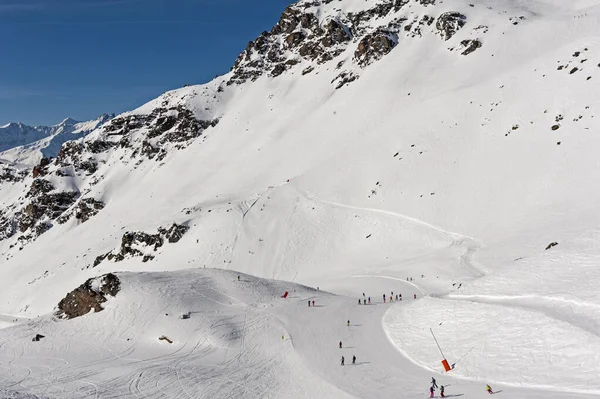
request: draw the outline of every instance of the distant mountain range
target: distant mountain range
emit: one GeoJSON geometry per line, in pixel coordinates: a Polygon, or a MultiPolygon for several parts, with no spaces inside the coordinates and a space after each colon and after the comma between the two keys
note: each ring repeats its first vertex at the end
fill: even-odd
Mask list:
{"type": "Polygon", "coordinates": [[[80,122],[68,117],[58,124],[51,126],[30,126],[20,123],[11,123],[0,127],[0,161],[7,163],[20,163],[30,165],[35,165],[43,157],[55,157],[64,143],[68,141],[84,137],[95,129],[99,127],[115,116],[113,115],[104,114],[96,119],[84,122],[80,122]]]}

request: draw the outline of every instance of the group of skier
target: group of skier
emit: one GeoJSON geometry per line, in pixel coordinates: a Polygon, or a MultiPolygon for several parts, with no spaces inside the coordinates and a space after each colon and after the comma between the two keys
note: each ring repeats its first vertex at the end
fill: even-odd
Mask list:
{"type": "MultiPolygon", "coordinates": [[[[434,377],[432,377],[431,384],[431,386],[429,390],[430,394],[430,398],[434,398],[434,394],[435,390],[438,386],[436,381],[434,377]]],[[[445,389],[443,385],[439,386],[440,393],[440,397],[443,398],[445,397],[445,389]]],[[[486,385],[486,390],[489,394],[493,394],[494,393],[492,389],[489,384],[486,385]]]]}
{"type": "MultiPolygon", "coordinates": [[[[435,389],[438,388],[437,382],[436,381],[434,377],[432,377],[431,385],[430,390],[430,398],[433,398],[434,396],[435,389]]],[[[439,387],[440,391],[440,397],[444,398],[445,396],[444,392],[445,390],[444,386],[443,385],[439,387]]]]}
{"type": "MultiPolygon", "coordinates": [[[[344,366],[345,362],[345,359],[343,355],[341,358],[341,366],[344,366]]],[[[352,364],[355,364],[356,362],[356,357],[357,356],[353,355],[352,360],[352,364]]],[[[340,341],[339,344],[339,348],[342,349],[342,341],[340,341]]],[[[348,324],[349,326],[349,322],[348,320],[348,324]]]]}
{"type": "MultiPolygon", "coordinates": [[[[344,366],[345,364],[345,359],[343,355],[341,358],[341,366],[344,366]]],[[[356,356],[353,355],[352,360],[352,364],[356,364],[356,356]]]]}
{"type": "MultiPolygon", "coordinates": [[[[401,293],[394,296],[394,294],[392,290],[389,297],[385,294],[382,295],[383,303],[387,303],[388,299],[390,303],[394,301],[402,301],[403,298],[401,293]]],[[[366,297],[365,293],[362,294],[363,298],[362,299],[358,298],[358,305],[362,305],[371,304],[371,299],[370,297],[366,297]]],[[[413,293],[413,298],[417,300],[417,295],[413,293]]],[[[310,302],[309,305],[310,307],[310,302]]]]}

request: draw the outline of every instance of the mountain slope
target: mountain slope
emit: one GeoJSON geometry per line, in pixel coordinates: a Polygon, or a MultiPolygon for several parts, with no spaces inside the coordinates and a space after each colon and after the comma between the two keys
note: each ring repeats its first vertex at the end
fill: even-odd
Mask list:
{"type": "MultiPolygon", "coordinates": [[[[558,319],[595,354],[600,346],[597,335],[584,332],[599,322],[596,310],[600,300],[593,290],[600,278],[590,265],[597,263],[598,189],[593,184],[599,177],[597,121],[600,9],[594,1],[487,1],[475,4],[463,1],[302,1],[287,9],[276,26],[249,44],[229,73],[205,85],[181,88],[117,117],[81,140],[65,144],[56,159],[44,161],[26,175],[5,168],[0,193],[0,247],[2,280],[12,284],[0,293],[0,313],[34,316],[50,312],[61,297],[86,278],[115,270],[170,271],[193,267],[217,267],[306,284],[357,298],[367,277],[395,281],[412,277],[420,295],[436,296],[398,313],[414,329],[399,328],[393,313],[383,324],[396,346],[416,364],[432,369],[437,354],[407,344],[407,336],[424,343],[433,327],[457,347],[451,354],[460,357],[470,348],[450,322],[446,331],[441,317],[463,320],[475,338],[488,334],[486,323],[469,323],[470,317],[485,318],[494,306],[517,307],[535,325],[550,325],[558,319]],[[553,310],[551,304],[573,301],[572,309],[553,310]],[[535,307],[521,297],[532,294],[535,307]],[[471,303],[453,306],[451,300],[471,303]],[[556,280],[570,281],[557,287],[556,280]]],[[[499,360],[499,366],[545,370],[514,383],[553,391],[600,392],[598,384],[582,387],[572,366],[580,363],[587,376],[597,372],[593,356],[577,361],[575,352],[566,351],[560,368],[544,369],[554,345],[515,358],[498,354],[500,348],[530,343],[516,317],[503,325],[506,338],[490,351],[480,350],[482,361],[499,360]]],[[[473,370],[468,359],[453,374],[463,378],[511,383],[493,367],[473,370]]]]}

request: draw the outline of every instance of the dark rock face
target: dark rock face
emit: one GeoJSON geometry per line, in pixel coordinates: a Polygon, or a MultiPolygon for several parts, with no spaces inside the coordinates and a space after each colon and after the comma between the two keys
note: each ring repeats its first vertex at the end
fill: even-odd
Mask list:
{"type": "Polygon", "coordinates": [[[43,176],[47,174],[48,172],[47,170],[52,161],[52,158],[49,158],[45,157],[43,158],[42,158],[39,164],[34,167],[32,172],[33,178],[37,178],[39,176],[43,176]]]}
{"type": "Polygon", "coordinates": [[[321,26],[316,15],[306,10],[310,6],[307,2],[288,7],[282,14],[278,23],[268,32],[264,32],[256,39],[248,44],[246,48],[238,57],[232,69],[233,75],[227,84],[239,84],[249,81],[253,81],[266,74],[273,77],[278,76],[285,71],[302,60],[313,61],[321,64],[331,60],[341,54],[352,37],[351,31],[342,21],[330,19],[321,26]]]}
{"type": "Polygon", "coordinates": [[[183,106],[179,105],[175,107],[166,108],[160,107],[155,109],[148,115],[131,115],[114,119],[103,129],[108,136],[121,136],[119,143],[113,143],[104,141],[88,143],[88,147],[94,145],[100,150],[104,151],[118,145],[122,148],[133,148],[129,135],[145,126],[148,130],[140,145],[134,148],[133,156],[141,155],[159,161],[163,159],[167,154],[165,147],[168,143],[178,144],[176,148],[181,149],[187,146],[186,142],[201,136],[205,130],[218,124],[219,120],[199,120],[195,118],[193,112],[183,106]]]}
{"type": "Polygon", "coordinates": [[[410,2],[408,0],[392,0],[375,5],[373,8],[355,13],[349,13],[348,16],[352,24],[352,33],[356,36],[364,34],[366,29],[368,26],[370,21],[378,19],[387,16],[391,11],[397,12],[410,2]]]}
{"type": "Polygon", "coordinates": [[[70,207],[76,200],[79,195],[77,192],[59,192],[61,193],[49,194],[44,194],[37,197],[30,202],[24,209],[18,221],[20,231],[24,232],[33,227],[43,218],[56,219],[70,207]]]}
{"type": "Polygon", "coordinates": [[[0,241],[11,237],[15,235],[18,231],[18,223],[15,218],[6,216],[4,212],[0,209],[0,241]]]}
{"type": "Polygon", "coordinates": [[[366,36],[360,41],[357,49],[354,55],[354,59],[360,66],[364,67],[380,59],[391,51],[397,45],[397,36],[393,33],[380,30],[366,36]]]}
{"type": "Polygon", "coordinates": [[[80,201],[77,208],[75,215],[76,219],[77,219],[83,223],[100,212],[104,208],[105,204],[103,202],[95,200],[94,198],[85,198],[80,201]]]}
{"type": "Polygon", "coordinates": [[[166,238],[169,243],[177,243],[189,229],[189,227],[184,225],[177,225],[175,222],[171,227],[167,229],[163,228],[159,228],[158,232],[166,238]]]}
{"type": "Polygon", "coordinates": [[[434,22],[435,18],[425,15],[419,20],[417,20],[412,23],[405,25],[404,30],[412,37],[422,37],[422,29],[427,26],[431,26],[434,22]]]}
{"type": "Polygon", "coordinates": [[[438,17],[436,24],[436,28],[443,39],[447,41],[459,30],[465,25],[467,20],[466,16],[458,12],[451,11],[444,13],[438,17]]]}
{"type": "MultiPolygon", "coordinates": [[[[255,80],[264,75],[276,77],[291,69],[294,65],[304,61],[321,64],[334,60],[346,51],[351,42],[359,44],[353,59],[363,68],[387,54],[397,45],[399,34],[408,17],[400,15],[392,19],[392,13],[397,13],[412,1],[426,7],[436,4],[436,0],[382,0],[367,10],[337,15],[336,17],[323,20],[322,16],[317,16],[313,8],[333,0],[323,1],[304,1],[288,7],[282,14],[278,23],[269,31],[265,31],[255,40],[249,43],[245,50],[239,55],[232,69],[233,75],[226,85],[239,84],[255,80]],[[377,22],[387,17],[387,22],[377,22]]],[[[437,18],[429,15],[420,16],[410,13],[412,20],[404,29],[408,36],[420,37],[424,34],[425,28],[435,25],[436,30],[444,40],[449,40],[466,22],[466,16],[458,12],[445,12],[437,18]]],[[[313,65],[303,67],[302,74],[309,74],[313,69],[313,65]]],[[[468,52],[472,52],[477,43],[473,42],[469,47],[468,52]]],[[[339,84],[344,78],[335,79],[339,89],[339,84]]],[[[346,77],[350,76],[350,72],[346,72],[346,77]]]]}
{"type": "Polygon", "coordinates": [[[346,84],[350,83],[358,79],[360,77],[359,76],[351,72],[343,72],[335,78],[331,83],[333,83],[337,82],[335,87],[336,89],[340,89],[342,87],[346,84]]]}
{"type": "Polygon", "coordinates": [[[51,191],[54,190],[54,186],[48,181],[43,179],[38,179],[33,181],[32,185],[29,191],[26,195],[26,197],[36,197],[41,195],[46,194],[51,191]]]}
{"type": "Polygon", "coordinates": [[[5,164],[0,163],[0,183],[5,182],[12,183],[22,182],[27,175],[29,171],[20,171],[13,167],[5,164]]]}
{"type": "Polygon", "coordinates": [[[461,54],[463,55],[467,55],[482,47],[482,42],[477,39],[473,39],[475,40],[465,40],[461,41],[461,45],[464,49],[461,54]]]}
{"type": "Polygon", "coordinates": [[[174,224],[168,228],[159,228],[157,234],[150,234],[143,232],[126,232],[122,238],[120,247],[118,253],[110,252],[96,257],[93,267],[97,266],[106,259],[116,262],[120,262],[127,257],[142,257],[144,262],[154,259],[155,255],[142,252],[139,248],[147,248],[150,252],[155,252],[167,242],[172,243],[177,243],[189,229],[189,226],[174,224]]]}
{"type": "Polygon", "coordinates": [[[73,291],[67,294],[66,297],[59,302],[56,315],[62,318],[71,319],[86,315],[92,310],[95,312],[100,312],[105,308],[101,305],[107,301],[107,296],[115,297],[121,289],[121,285],[120,281],[116,275],[110,273],[101,277],[88,279],[85,283],[73,291]]]}
{"type": "Polygon", "coordinates": [[[97,169],[97,162],[92,158],[86,156],[85,147],[82,141],[72,141],[64,144],[58,154],[55,163],[57,166],[66,167],[72,166],[77,172],[77,170],[85,172],[90,175],[94,173],[97,169]]]}

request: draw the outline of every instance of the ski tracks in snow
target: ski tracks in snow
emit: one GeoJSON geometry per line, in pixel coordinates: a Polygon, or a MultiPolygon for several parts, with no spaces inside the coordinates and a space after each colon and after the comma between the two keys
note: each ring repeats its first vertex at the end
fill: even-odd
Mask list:
{"type": "Polygon", "coordinates": [[[307,199],[316,202],[336,207],[360,211],[385,215],[404,220],[414,225],[420,226],[442,234],[448,237],[452,240],[454,246],[463,246],[465,249],[460,259],[461,265],[465,266],[474,271],[477,277],[482,277],[488,272],[476,264],[473,259],[475,255],[482,245],[479,241],[472,237],[446,230],[434,225],[413,217],[391,211],[373,208],[359,207],[321,199],[310,193],[300,193],[307,199]]]}

